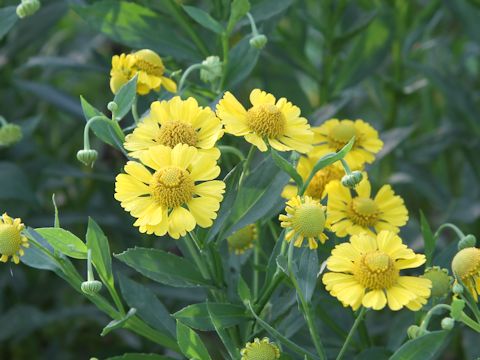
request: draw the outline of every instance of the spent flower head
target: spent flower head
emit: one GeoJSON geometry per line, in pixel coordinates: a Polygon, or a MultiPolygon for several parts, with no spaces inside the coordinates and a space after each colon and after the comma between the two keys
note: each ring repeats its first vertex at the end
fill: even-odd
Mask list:
{"type": "Polygon", "coordinates": [[[250,224],[238,230],[227,238],[228,243],[230,251],[231,251],[238,255],[243,253],[254,246],[254,242],[258,240],[258,236],[256,226],[255,224],[250,224]]]}

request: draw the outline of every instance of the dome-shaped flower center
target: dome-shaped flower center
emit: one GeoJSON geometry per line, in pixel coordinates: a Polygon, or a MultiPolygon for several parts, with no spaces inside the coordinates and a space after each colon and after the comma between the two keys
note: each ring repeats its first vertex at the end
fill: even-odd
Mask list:
{"type": "Polygon", "coordinates": [[[356,280],[366,288],[371,289],[385,289],[390,287],[395,284],[399,276],[399,272],[395,267],[392,259],[385,253],[381,251],[374,251],[364,255],[355,263],[354,276],[356,280]]]}
{"type": "Polygon", "coordinates": [[[164,67],[163,63],[161,59],[157,54],[150,50],[146,49],[135,52],[133,55],[135,56],[135,66],[138,70],[143,71],[150,75],[161,77],[164,72],[164,67]]]}
{"type": "Polygon", "coordinates": [[[292,217],[291,221],[292,227],[296,233],[302,235],[306,237],[315,237],[322,233],[324,229],[325,223],[325,213],[323,207],[319,204],[305,203],[298,207],[292,217]]]}
{"type": "Polygon", "coordinates": [[[426,269],[424,274],[422,277],[428,279],[432,282],[431,295],[435,297],[441,297],[447,295],[450,290],[451,277],[449,276],[448,271],[437,266],[426,269]]]}
{"type": "Polygon", "coordinates": [[[330,181],[342,178],[343,172],[334,166],[329,166],[319,171],[315,174],[305,192],[305,194],[312,197],[312,198],[320,200],[321,199],[326,186],[330,181]]]}
{"type": "Polygon", "coordinates": [[[172,148],[178,144],[187,144],[191,146],[195,146],[197,142],[197,134],[195,130],[191,124],[186,123],[178,121],[169,121],[162,125],[159,133],[158,140],[161,144],[172,148]]]}
{"type": "Polygon", "coordinates": [[[227,242],[232,249],[241,251],[245,250],[249,248],[253,245],[253,241],[255,240],[255,224],[250,224],[239,230],[227,238],[227,242]]]}
{"type": "Polygon", "coordinates": [[[463,280],[465,280],[474,275],[480,274],[480,249],[471,247],[460,250],[452,260],[452,272],[463,280]]]}
{"type": "Polygon", "coordinates": [[[249,348],[247,353],[243,356],[245,360],[274,360],[278,359],[278,352],[271,344],[264,342],[255,343],[249,348]]]}
{"type": "Polygon", "coordinates": [[[163,207],[168,208],[172,208],[180,206],[188,202],[192,198],[194,190],[194,182],[187,171],[173,166],[165,167],[157,171],[153,176],[153,180],[150,185],[152,189],[153,198],[163,207]]]}
{"type": "Polygon", "coordinates": [[[349,142],[352,137],[356,135],[356,131],[355,127],[353,123],[345,122],[341,122],[333,127],[330,131],[328,135],[330,141],[330,145],[334,147],[338,151],[349,142]]]}
{"type": "Polygon", "coordinates": [[[350,218],[354,223],[363,227],[370,227],[376,224],[380,213],[378,206],[373,199],[362,197],[355,197],[352,201],[349,208],[348,214],[350,218]]]}
{"type": "Polygon", "coordinates": [[[9,224],[0,224],[0,254],[10,256],[16,254],[20,250],[22,242],[21,234],[17,227],[13,225],[9,224]]]}
{"type": "Polygon", "coordinates": [[[247,124],[250,129],[262,137],[272,138],[276,138],[283,134],[285,129],[285,118],[282,112],[274,105],[266,105],[264,104],[255,106],[249,109],[247,113],[247,124]]]}

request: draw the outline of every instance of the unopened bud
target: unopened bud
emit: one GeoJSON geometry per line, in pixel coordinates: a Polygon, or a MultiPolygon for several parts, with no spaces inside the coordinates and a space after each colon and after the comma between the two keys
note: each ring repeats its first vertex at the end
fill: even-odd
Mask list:
{"type": "Polygon", "coordinates": [[[32,15],[36,13],[40,7],[40,5],[41,5],[39,0],[22,0],[22,2],[17,6],[16,11],[18,17],[20,18],[24,18],[32,15]]]}
{"type": "Polygon", "coordinates": [[[204,60],[202,62],[203,67],[200,70],[200,77],[203,82],[210,83],[214,81],[222,76],[222,63],[218,56],[209,56],[204,60]]]}
{"type": "Polygon", "coordinates": [[[428,331],[423,329],[420,327],[416,325],[411,325],[407,330],[407,334],[409,338],[410,339],[414,339],[418,337],[422,336],[428,333],[428,331]]]}
{"type": "Polygon", "coordinates": [[[112,112],[113,114],[116,110],[117,112],[118,107],[117,103],[113,101],[112,101],[107,104],[107,106],[108,110],[112,112]]]}
{"type": "Polygon", "coordinates": [[[458,250],[460,250],[471,247],[475,247],[476,245],[476,238],[473,234],[469,234],[459,241],[458,246],[458,250]]]}
{"type": "Polygon", "coordinates": [[[458,283],[455,283],[452,287],[452,292],[456,295],[461,295],[463,292],[464,291],[463,286],[458,283]]]}
{"type": "Polygon", "coordinates": [[[17,125],[9,123],[6,124],[0,127],[0,147],[3,146],[7,147],[13,145],[21,140],[23,136],[21,127],[17,125]]]}
{"type": "Polygon", "coordinates": [[[342,185],[349,188],[353,188],[360,183],[363,178],[362,172],[360,171],[354,171],[349,174],[344,175],[341,180],[342,185]]]}
{"type": "Polygon", "coordinates": [[[442,319],[441,324],[442,329],[447,330],[452,330],[455,324],[455,320],[454,319],[449,317],[444,317],[446,318],[442,319]]]}
{"type": "Polygon", "coordinates": [[[264,47],[268,41],[268,38],[263,34],[256,34],[258,35],[254,35],[249,41],[249,42],[251,46],[260,50],[264,48],[264,47]]]}
{"type": "Polygon", "coordinates": [[[100,281],[96,280],[91,280],[93,281],[88,281],[82,282],[81,287],[82,292],[88,295],[92,295],[92,296],[98,293],[102,288],[102,284],[100,281]]]}
{"type": "Polygon", "coordinates": [[[84,165],[93,167],[94,162],[95,162],[98,157],[98,153],[96,150],[90,149],[82,149],[77,152],[77,159],[84,164],[84,165]]]}

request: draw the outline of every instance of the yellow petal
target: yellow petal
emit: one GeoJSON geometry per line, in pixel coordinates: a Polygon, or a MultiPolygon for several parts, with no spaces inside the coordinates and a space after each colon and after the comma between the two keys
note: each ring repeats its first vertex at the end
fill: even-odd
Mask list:
{"type": "Polygon", "coordinates": [[[362,301],[363,306],[374,309],[375,310],[380,310],[385,307],[387,300],[383,290],[373,290],[367,293],[366,293],[362,301]]]}

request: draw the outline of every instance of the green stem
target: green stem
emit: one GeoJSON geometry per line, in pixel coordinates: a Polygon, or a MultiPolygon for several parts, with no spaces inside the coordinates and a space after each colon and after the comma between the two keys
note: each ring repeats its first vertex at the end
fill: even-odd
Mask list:
{"type": "Polygon", "coordinates": [[[247,12],[247,14],[246,14],[249,20],[251,27],[252,35],[255,36],[259,34],[256,26],[255,21],[253,17],[250,13],[251,12],[247,12]]]}
{"type": "Polygon", "coordinates": [[[366,310],[366,308],[362,306],[358,315],[349,333],[348,334],[346,339],[336,359],[337,360],[341,360],[343,357],[348,347],[357,328],[363,320],[366,310]]]}
{"type": "Polygon", "coordinates": [[[87,254],[87,281],[92,281],[96,280],[94,278],[92,265],[91,256],[91,249],[88,249],[87,254]]]}
{"type": "Polygon", "coordinates": [[[255,312],[260,314],[267,303],[271,296],[282,280],[282,276],[280,272],[278,270],[274,275],[271,281],[272,282],[269,282],[268,286],[260,298],[257,302],[255,306],[255,312]]]}
{"type": "Polygon", "coordinates": [[[253,297],[257,299],[259,288],[259,270],[260,250],[261,252],[260,243],[260,233],[261,229],[258,223],[256,224],[255,224],[257,232],[258,235],[254,245],[253,254],[253,297]]]}
{"type": "Polygon", "coordinates": [[[136,95],[131,108],[132,115],[134,119],[135,124],[138,124],[140,120],[138,113],[137,105],[138,99],[136,95]]]}
{"type": "Polygon", "coordinates": [[[431,308],[427,313],[420,326],[421,330],[427,330],[431,318],[434,314],[438,314],[438,310],[443,310],[448,311],[452,310],[450,305],[442,304],[438,304],[431,308]]]}
{"type": "Polygon", "coordinates": [[[343,157],[340,161],[341,161],[343,167],[345,172],[347,175],[351,174],[351,170],[348,164],[343,157]]]}
{"type": "Polygon", "coordinates": [[[118,124],[107,118],[103,115],[99,115],[93,117],[88,120],[85,126],[84,131],[84,149],[86,150],[90,150],[89,131],[92,124],[99,121],[103,121],[104,122],[111,126],[114,124],[118,124]]]}
{"type": "Polygon", "coordinates": [[[241,151],[236,148],[232,146],[224,145],[220,145],[218,146],[217,146],[222,153],[230,153],[238,157],[240,161],[244,160],[245,158],[245,157],[241,151]]]}
{"type": "Polygon", "coordinates": [[[468,316],[464,313],[462,312],[460,320],[462,322],[469,327],[477,332],[479,332],[480,334],[480,324],[475,321],[468,316]]]}
{"type": "Polygon", "coordinates": [[[181,79],[180,79],[177,93],[180,94],[182,93],[184,86],[184,84],[189,75],[196,69],[207,68],[206,66],[200,63],[196,63],[198,64],[194,64],[188,67],[182,75],[181,79]]]}
{"type": "Polygon", "coordinates": [[[189,252],[200,271],[202,275],[205,279],[211,279],[211,277],[209,273],[209,271],[202,260],[199,255],[199,249],[200,251],[198,244],[195,243],[195,240],[193,236],[189,231],[186,236],[184,238],[189,252]]]}
{"type": "Polygon", "coordinates": [[[464,288],[464,292],[461,296],[460,294],[462,300],[464,300],[466,304],[470,309],[479,323],[480,323],[480,311],[475,300],[473,298],[468,289],[462,284],[464,288]]]}
{"type": "Polygon", "coordinates": [[[463,239],[465,236],[465,234],[455,225],[451,223],[444,223],[446,224],[442,224],[437,230],[434,235],[435,238],[439,238],[438,237],[443,229],[449,228],[453,230],[457,235],[459,239],[463,239]]]}
{"type": "Polygon", "coordinates": [[[121,300],[114,286],[107,281],[108,282],[105,282],[107,289],[109,292],[118,310],[122,317],[126,315],[125,309],[121,300]]]}
{"type": "Polygon", "coordinates": [[[239,187],[237,191],[238,193],[245,179],[248,175],[249,173],[250,167],[256,147],[253,145],[251,145],[244,164],[243,169],[239,182],[239,187]]]}

